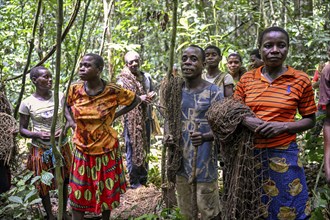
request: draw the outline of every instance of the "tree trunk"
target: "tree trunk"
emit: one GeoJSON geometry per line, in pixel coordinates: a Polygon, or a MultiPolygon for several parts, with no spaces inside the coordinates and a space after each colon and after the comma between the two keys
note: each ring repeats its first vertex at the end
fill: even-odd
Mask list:
{"type": "Polygon", "coordinates": [[[58,214],[57,219],[62,219],[64,210],[63,203],[64,205],[63,198],[63,185],[64,183],[61,172],[61,168],[63,165],[62,160],[62,156],[60,152],[61,143],[59,143],[59,147],[57,149],[55,142],[55,132],[58,115],[59,101],[59,83],[60,79],[61,57],[61,40],[63,20],[63,0],[57,0],[58,5],[57,14],[57,30],[56,61],[55,83],[54,88],[54,114],[52,119],[51,136],[52,150],[56,160],[55,169],[55,173],[56,181],[58,189],[58,214]]]}

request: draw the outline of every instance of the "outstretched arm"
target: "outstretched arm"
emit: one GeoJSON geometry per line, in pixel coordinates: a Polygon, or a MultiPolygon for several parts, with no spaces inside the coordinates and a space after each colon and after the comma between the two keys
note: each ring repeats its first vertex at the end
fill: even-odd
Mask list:
{"type": "Polygon", "coordinates": [[[135,94],[135,97],[131,104],[130,105],[123,108],[116,112],[115,115],[114,119],[115,119],[124,114],[125,114],[137,106],[141,101],[141,99],[137,96],[135,94]]]}

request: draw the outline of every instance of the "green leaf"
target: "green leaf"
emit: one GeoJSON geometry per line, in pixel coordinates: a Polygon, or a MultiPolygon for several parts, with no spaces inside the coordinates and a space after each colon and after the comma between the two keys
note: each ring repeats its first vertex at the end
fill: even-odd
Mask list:
{"type": "Polygon", "coordinates": [[[7,199],[10,201],[16,203],[23,204],[23,202],[22,198],[21,198],[17,196],[11,196],[7,199]]]}
{"type": "Polygon", "coordinates": [[[189,44],[191,42],[187,41],[178,46],[178,49],[177,47],[176,52],[180,51],[184,46],[189,44]]]}
{"type": "Polygon", "coordinates": [[[25,202],[26,202],[33,196],[37,195],[37,191],[38,190],[34,189],[31,191],[25,196],[24,201],[25,202]]]}
{"type": "Polygon", "coordinates": [[[189,28],[188,18],[184,17],[185,18],[180,18],[179,22],[183,27],[184,29],[188,30],[189,28]]]}
{"type": "Polygon", "coordinates": [[[31,184],[33,184],[37,181],[41,179],[41,177],[40,176],[36,176],[31,179],[31,184]]]}
{"type": "Polygon", "coordinates": [[[4,208],[9,209],[15,209],[21,206],[20,204],[14,203],[15,204],[12,203],[8,205],[4,208]]]}
{"type": "Polygon", "coordinates": [[[37,204],[41,203],[42,199],[40,198],[38,198],[34,200],[29,203],[30,205],[37,204]]]}
{"type": "Polygon", "coordinates": [[[55,176],[51,173],[43,170],[41,174],[41,179],[42,183],[43,183],[49,186],[52,184],[52,180],[54,177],[55,176]]]}

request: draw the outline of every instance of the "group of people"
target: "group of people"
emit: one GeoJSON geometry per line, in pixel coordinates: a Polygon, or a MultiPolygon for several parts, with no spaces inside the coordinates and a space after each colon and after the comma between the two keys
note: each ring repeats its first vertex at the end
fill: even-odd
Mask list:
{"type": "MultiPolygon", "coordinates": [[[[196,45],[192,45],[183,52],[181,69],[183,79],[181,109],[182,129],[182,163],[176,174],[176,187],[179,207],[185,219],[194,219],[191,200],[192,189],[189,185],[189,178],[192,174],[192,166],[194,146],[198,146],[196,169],[198,210],[201,215],[202,219],[221,219],[217,180],[217,148],[212,144],[213,138],[212,131],[207,123],[205,113],[213,103],[231,95],[246,105],[254,112],[255,116],[244,118],[242,124],[255,134],[255,152],[262,157],[261,169],[263,184],[263,195],[261,199],[262,203],[267,205],[267,210],[262,217],[266,219],[308,219],[310,215],[310,204],[304,171],[299,156],[299,150],[296,140],[296,134],[312,128],[315,124],[315,117],[316,107],[312,85],[308,75],[285,64],[290,44],[289,35],[285,30],[279,27],[270,27],[263,31],[258,39],[260,56],[254,55],[252,69],[241,76],[238,70],[235,75],[221,73],[218,67],[221,56],[220,49],[211,45],[204,50],[196,45]],[[295,119],[297,109],[301,117],[300,121],[295,119]],[[203,68],[205,64],[208,72],[203,75],[203,68]],[[196,131],[196,121],[199,121],[199,126],[196,131]],[[238,81],[233,92],[235,79],[238,81]],[[263,63],[259,68],[258,63],[263,63]],[[213,84],[206,82],[210,80],[213,84]],[[271,186],[271,190],[266,186],[271,186]]],[[[325,142],[326,176],[329,181],[330,175],[330,149],[329,144],[330,138],[329,109],[330,92],[329,74],[330,64],[322,70],[320,103],[327,106],[327,117],[325,121],[324,132],[325,142]]],[[[227,60],[235,64],[241,62],[241,58],[235,54],[231,54],[227,60]]]]}
{"type": "MultiPolygon", "coordinates": [[[[20,106],[20,124],[19,129],[22,136],[32,139],[28,161],[28,168],[34,171],[34,175],[41,175],[43,171],[54,172],[55,159],[51,150],[58,145],[58,140],[62,140],[60,149],[63,156],[62,176],[64,180],[64,188],[63,192],[64,202],[64,210],[66,210],[68,197],[72,208],[72,219],[83,219],[86,212],[102,213],[102,219],[110,219],[110,211],[119,205],[120,194],[126,191],[126,182],[121,152],[119,145],[117,131],[112,128],[113,121],[122,115],[126,114],[124,119],[125,127],[125,140],[127,151],[127,164],[131,187],[136,188],[140,184],[147,184],[147,155],[150,143],[150,138],[142,143],[140,138],[145,137],[149,127],[147,104],[151,102],[154,95],[150,79],[139,71],[139,58],[136,52],[128,52],[125,57],[126,65],[121,74],[123,86],[108,82],[101,78],[101,74],[104,67],[104,61],[102,57],[96,54],[86,54],[81,60],[78,73],[81,80],[70,86],[66,103],[62,93],[59,94],[60,105],[58,110],[59,116],[56,124],[56,146],[50,143],[52,121],[54,113],[54,94],[52,90],[52,74],[47,68],[40,66],[33,68],[30,73],[30,77],[35,87],[35,92],[27,98],[23,100],[20,106]],[[71,127],[74,131],[73,140],[75,150],[71,151],[66,134],[66,130],[71,127]],[[65,112],[66,124],[61,123],[61,112],[65,112]],[[118,110],[117,106],[126,106],[118,110]],[[145,127],[139,128],[144,123],[145,127]],[[68,193],[68,183],[70,187],[68,193]]],[[[56,219],[52,212],[49,191],[55,188],[55,182],[53,178],[53,183],[49,186],[39,181],[36,185],[48,219],[56,219]]],[[[65,213],[66,218],[70,217],[65,213]]]]}
{"type": "MultiPolygon", "coordinates": [[[[227,57],[229,73],[222,73],[218,67],[222,57],[220,49],[215,46],[209,46],[204,49],[196,45],[191,45],[183,51],[181,59],[181,70],[183,81],[181,88],[180,110],[180,126],[174,129],[180,130],[181,138],[178,146],[181,150],[180,166],[176,172],[176,189],[179,208],[185,219],[193,219],[191,196],[192,190],[189,179],[192,175],[194,150],[198,145],[196,167],[197,197],[198,211],[202,219],[221,219],[221,213],[218,182],[218,143],[214,143],[213,133],[207,121],[206,112],[214,102],[220,101],[227,97],[233,97],[245,104],[255,113],[255,117],[246,117],[241,123],[255,133],[255,148],[263,156],[263,179],[275,186],[276,192],[268,192],[269,196],[261,198],[262,202],[269,204],[266,219],[283,219],[281,211],[286,210],[291,219],[308,219],[309,213],[308,193],[304,171],[298,157],[299,150],[296,141],[296,133],[308,130],[314,126],[316,108],[312,86],[307,74],[285,64],[290,44],[288,32],[279,27],[269,27],[261,33],[258,41],[259,49],[251,52],[251,69],[247,72],[242,67],[242,57],[237,53],[232,53],[227,57]],[[299,184],[298,191],[290,192],[291,184],[299,184]],[[280,170],[272,169],[271,163],[284,167],[280,170]],[[294,119],[297,110],[302,117],[299,121],[294,119]],[[203,73],[205,66],[207,71],[203,73]]],[[[60,93],[59,113],[64,112],[67,124],[62,124],[60,117],[57,123],[55,137],[63,156],[62,174],[65,181],[64,193],[64,209],[68,197],[72,212],[72,220],[83,219],[86,212],[102,213],[102,219],[110,219],[111,210],[119,205],[121,195],[126,189],[123,161],[119,144],[117,131],[113,129],[112,124],[115,119],[122,116],[130,187],[134,189],[147,184],[148,164],[147,157],[150,151],[151,115],[151,105],[156,93],[150,76],[140,70],[140,55],[132,51],[124,55],[125,65],[120,74],[117,84],[105,81],[101,76],[104,64],[102,57],[91,53],[85,55],[81,60],[78,73],[81,80],[70,86],[67,99],[60,93]],[[71,127],[74,131],[73,140],[74,148],[72,153],[65,132],[71,127]]],[[[30,73],[31,80],[35,86],[35,92],[21,103],[19,129],[22,136],[32,139],[27,167],[34,171],[36,175],[41,175],[42,170],[51,171],[55,161],[52,152],[53,147],[50,141],[52,119],[54,112],[54,94],[52,90],[52,74],[47,68],[40,66],[32,69],[30,73]]],[[[330,181],[330,63],[322,71],[320,87],[321,92],[319,103],[325,105],[327,115],[324,126],[325,148],[325,168],[327,180],[330,181]]],[[[48,219],[56,219],[52,213],[49,192],[55,185],[48,186],[40,182],[37,186],[48,219]]],[[[171,106],[168,100],[163,100],[166,106],[171,106]]]]}

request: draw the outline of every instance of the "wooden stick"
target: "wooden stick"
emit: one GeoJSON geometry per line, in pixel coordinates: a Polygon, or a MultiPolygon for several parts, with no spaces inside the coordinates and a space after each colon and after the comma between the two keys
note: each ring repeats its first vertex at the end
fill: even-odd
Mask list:
{"type": "MultiPolygon", "coordinates": [[[[192,195],[191,199],[192,207],[193,219],[198,219],[198,214],[197,195],[197,184],[196,177],[197,163],[197,159],[198,145],[196,146],[194,146],[193,158],[192,163],[192,173],[188,183],[192,185],[192,195]]],[[[198,132],[199,122],[195,120],[194,124],[195,124],[194,128],[194,132],[198,132]]]]}

